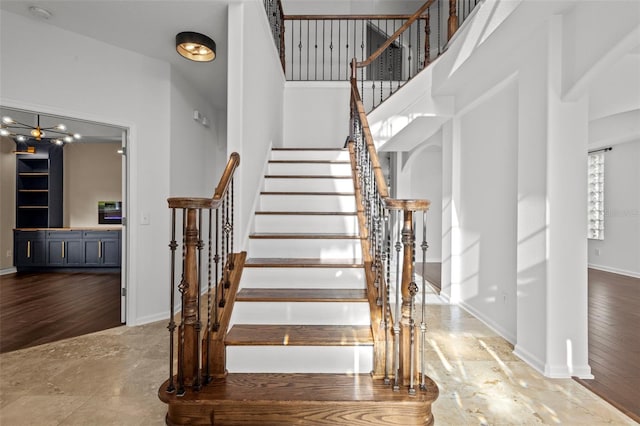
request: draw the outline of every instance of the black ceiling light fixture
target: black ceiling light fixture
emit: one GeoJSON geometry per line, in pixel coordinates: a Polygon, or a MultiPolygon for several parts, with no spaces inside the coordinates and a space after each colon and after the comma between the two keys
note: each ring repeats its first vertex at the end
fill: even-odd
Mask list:
{"type": "Polygon", "coordinates": [[[214,60],[216,55],[216,43],[209,37],[200,33],[194,32],[182,32],[176,35],[176,51],[182,56],[190,60],[198,62],[209,62],[214,60]]]}

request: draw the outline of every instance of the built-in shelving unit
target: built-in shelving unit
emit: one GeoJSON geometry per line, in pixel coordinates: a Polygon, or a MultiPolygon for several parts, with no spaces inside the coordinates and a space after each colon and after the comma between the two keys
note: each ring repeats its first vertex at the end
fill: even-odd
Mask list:
{"type": "Polygon", "coordinates": [[[16,228],[38,228],[61,227],[63,218],[62,214],[63,204],[63,154],[62,147],[45,142],[33,143],[37,151],[33,154],[16,154],[16,228]]]}

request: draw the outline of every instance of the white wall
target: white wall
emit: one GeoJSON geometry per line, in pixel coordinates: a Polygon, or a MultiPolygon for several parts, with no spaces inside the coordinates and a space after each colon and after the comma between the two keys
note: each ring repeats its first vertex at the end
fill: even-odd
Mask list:
{"type": "Polygon", "coordinates": [[[15,143],[8,138],[0,137],[0,270],[13,267],[13,229],[15,225],[15,191],[16,187],[15,172],[16,156],[11,152],[15,150],[15,143]]]}
{"type": "Polygon", "coordinates": [[[170,148],[172,167],[170,171],[170,196],[177,196],[212,197],[222,171],[221,165],[226,162],[225,158],[224,134],[219,134],[218,119],[221,112],[213,107],[176,71],[172,69],[171,78],[170,105],[171,109],[171,148],[170,148]],[[202,117],[206,117],[208,127],[203,126],[201,122],[194,119],[194,111],[198,111],[202,117]],[[215,171],[217,175],[212,180],[203,178],[207,171],[215,171]]]}
{"type": "Polygon", "coordinates": [[[235,151],[240,154],[240,163],[236,184],[235,213],[235,237],[236,251],[246,247],[258,194],[264,174],[265,167],[271,146],[283,146],[283,132],[284,76],[261,0],[253,0],[229,5],[229,43],[228,102],[227,115],[228,153],[235,151]]]}
{"type": "Polygon", "coordinates": [[[605,185],[604,189],[605,221],[604,240],[589,240],[588,246],[589,266],[595,268],[637,277],[640,277],[640,140],[633,142],[615,145],[612,151],[605,153],[605,185]]]}
{"type": "Polygon", "coordinates": [[[116,152],[121,146],[121,142],[116,143],[79,143],[67,144],[63,150],[63,227],[88,227],[111,226],[98,224],[98,201],[122,201],[122,155],[116,152]]]}
{"type": "MultiPolygon", "coordinates": [[[[0,103],[9,107],[22,108],[122,126],[129,129],[128,161],[129,173],[129,201],[128,324],[138,324],[166,318],[168,314],[169,251],[167,247],[169,236],[169,216],[166,201],[171,192],[170,179],[181,173],[190,173],[181,162],[174,164],[171,157],[173,117],[191,114],[191,102],[185,102],[186,111],[178,106],[171,107],[172,96],[181,91],[179,84],[172,83],[170,66],[166,63],[122,49],[33,20],[2,11],[0,15],[2,63],[0,103]],[[55,64],[55,66],[24,66],[32,63],[35,56],[40,64],[55,64]],[[150,219],[148,224],[141,224],[142,215],[150,219]],[[170,171],[178,164],[176,172],[170,171]]],[[[178,177],[176,189],[183,187],[178,177]]]]}
{"type": "Polygon", "coordinates": [[[284,91],[284,147],[321,147],[340,148],[344,146],[345,139],[349,134],[350,84],[346,82],[329,82],[305,83],[287,82],[284,91]]]}

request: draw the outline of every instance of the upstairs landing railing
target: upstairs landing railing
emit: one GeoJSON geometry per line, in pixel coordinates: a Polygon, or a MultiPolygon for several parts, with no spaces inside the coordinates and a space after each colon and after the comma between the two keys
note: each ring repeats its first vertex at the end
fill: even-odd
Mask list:
{"type": "Polygon", "coordinates": [[[171,238],[169,246],[171,251],[170,280],[170,312],[174,314],[176,307],[176,296],[180,297],[181,309],[178,322],[173,314],[168,325],[170,340],[169,378],[164,392],[183,396],[189,389],[197,391],[215,378],[224,377],[226,373],[224,340],[239,280],[235,273],[242,267],[246,254],[235,254],[233,245],[234,233],[234,173],[241,159],[237,153],[232,153],[212,198],[194,198],[176,197],[167,199],[171,214],[171,238]],[[203,261],[203,252],[206,248],[206,261],[203,261]],[[202,297],[206,297],[206,307],[202,302],[202,297]],[[176,253],[181,244],[181,254],[176,253]]]}
{"type": "Polygon", "coordinates": [[[360,95],[366,110],[371,111],[442,54],[446,49],[449,41],[480,0],[430,0],[420,8],[415,19],[411,19],[413,15],[288,15],[284,13],[280,0],[263,0],[266,12],[286,79],[290,81],[348,81],[351,77],[350,62],[354,57],[359,64],[368,61],[365,66],[359,67],[360,95]]]}

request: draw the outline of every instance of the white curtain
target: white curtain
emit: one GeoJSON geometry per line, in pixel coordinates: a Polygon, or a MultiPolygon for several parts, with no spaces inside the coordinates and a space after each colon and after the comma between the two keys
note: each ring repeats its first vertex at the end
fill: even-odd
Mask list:
{"type": "Polygon", "coordinates": [[[588,159],[588,237],[590,239],[604,240],[604,151],[589,154],[588,159]]]}

